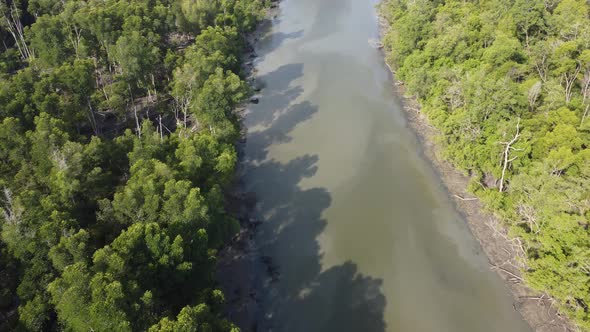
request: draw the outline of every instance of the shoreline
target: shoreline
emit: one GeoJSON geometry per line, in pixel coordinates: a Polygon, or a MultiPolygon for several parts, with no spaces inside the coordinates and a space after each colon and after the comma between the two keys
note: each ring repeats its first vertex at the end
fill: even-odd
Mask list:
{"type": "Polygon", "coordinates": [[[247,192],[242,180],[244,175],[244,155],[243,148],[246,141],[247,129],[243,124],[244,112],[247,106],[262,88],[256,77],[257,71],[255,67],[255,62],[258,57],[256,50],[256,44],[272,25],[273,20],[278,16],[280,0],[273,0],[264,17],[258,24],[255,30],[244,37],[247,45],[242,56],[242,68],[244,72],[244,78],[253,91],[253,95],[243,102],[235,111],[240,123],[240,137],[236,144],[236,149],[238,156],[234,180],[226,194],[226,208],[230,215],[238,220],[240,225],[240,230],[227,245],[219,250],[217,257],[216,279],[225,296],[224,317],[243,331],[257,331],[260,318],[260,303],[259,290],[264,288],[265,284],[274,281],[277,276],[277,269],[269,257],[264,256],[259,252],[254,240],[254,234],[260,222],[255,215],[254,210],[256,203],[255,193],[247,192]]]}
{"type": "MultiPolygon", "coordinates": [[[[396,80],[394,70],[386,61],[386,50],[381,49],[384,63],[390,72],[392,87],[400,99],[404,117],[410,130],[414,133],[419,142],[423,155],[434,171],[452,200],[456,209],[464,219],[473,235],[486,255],[490,269],[496,271],[513,298],[513,307],[523,318],[534,331],[543,332],[550,332],[577,331],[576,327],[572,324],[566,316],[562,315],[554,305],[555,300],[546,294],[535,291],[526,285],[521,273],[522,263],[519,262],[519,254],[515,244],[516,239],[511,239],[508,235],[508,227],[490,212],[485,210],[478,198],[467,191],[468,184],[470,177],[464,174],[441,156],[442,147],[434,141],[439,134],[437,129],[430,125],[426,115],[421,112],[421,106],[415,98],[406,94],[403,82],[396,80]]],[[[384,34],[389,27],[377,8],[377,17],[380,31],[379,36],[380,43],[384,34]]]]}

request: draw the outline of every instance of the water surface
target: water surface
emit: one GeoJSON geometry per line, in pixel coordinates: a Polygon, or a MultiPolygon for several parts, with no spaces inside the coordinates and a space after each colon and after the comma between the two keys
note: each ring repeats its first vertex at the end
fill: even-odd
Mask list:
{"type": "Polygon", "coordinates": [[[498,277],[489,270],[486,258],[423,155],[419,143],[405,121],[399,99],[393,91],[390,76],[378,51],[370,47],[368,40],[379,36],[373,0],[283,0],[279,14],[257,45],[257,77],[265,86],[260,95],[260,104],[250,106],[243,122],[248,130],[242,161],[246,189],[255,193],[257,198],[256,212],[263,221],[256,234],[255,242],[262,255],[271,256],[281,275],[260,290],[261,309],[258,326],[259,331],[445,331],[454,332],[531,331],[513,308],[508,291],[498,277]]]}

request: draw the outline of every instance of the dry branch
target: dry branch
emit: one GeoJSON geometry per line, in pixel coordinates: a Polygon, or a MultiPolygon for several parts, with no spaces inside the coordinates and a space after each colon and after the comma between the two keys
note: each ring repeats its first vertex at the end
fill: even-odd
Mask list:
{"type": "Polygon", "coordinates": [[[453,196],[463,201],[474,201],[479,199],[475,197],[471,198],[465,198],[460,196],[456,194],[453,196]]]}

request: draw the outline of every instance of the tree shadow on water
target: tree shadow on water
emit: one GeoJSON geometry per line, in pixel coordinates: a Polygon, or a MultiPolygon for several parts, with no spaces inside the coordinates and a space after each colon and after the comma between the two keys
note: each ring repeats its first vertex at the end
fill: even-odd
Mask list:
{"type": "Polygon", "coordinates": [[[269,152],[270,147],[292,142],[291,133],[296,126],[311,119],[320,109],[310,101],[294,102],[304,89],[292,83],[303,72],[301,63],[282,66],[261,78],[267,84],[261,95],[260,104],[252,106],[244,121],[249,128],[257,128],[248,132],[241,160],[243,189],[256,195],[256,202],[253,214],[263,222],[257,228],[254,239],[258,260],[267,265],[267,271],[260,274],[255,283],[257,305],[256,322],[253,326],[240,326],[245,331],[385,331],[384,312],[386,301],[381,291],[382,280],[360,273],[356,264],[350,261],[326,268],[322,268],[322,256],[318,236],[326,230],[327,221],[321,216],[332,203],[332,197],[325,187],[302,188],[300,184],[304,179],[313,177],[318,169],[319,156],[305,153],[286,162],[275,160],[269,152]]]}
{"type": "Polygon", "coordinates": [[[252,169],[250,187],[257,193],[258,201],[256,213],[262,217],[263,223],[258,229],[255,239],[261,258],[269,257],[276,270],[275,274],[262,278],[259,283],[261,306],[258,321],[258,331],[385,331],[384,314],[385,298],[381,291],[381,280],[360,274],[355,263],[349,261],[322,271],[320,247],[317,238],[325,229],[327,221],[321,218],[322,213],[331,203],[331,195],[323,188],[301,189],[298,185],[302,179],[313,176],[317,169],[318,156],[305,155],[283,164],[274,161],[264,162],[252,169]]]}
{"type": "MultiPolygon", "coordinates": [[[[283,45],[286,41],[291,40],[295,40],[301,38],[304,34],[304,30],[301,29],[299,30],[287,33],[281,31],[272,33],[268,33],[263,36],[257,43],[258,49],[258,53],[259,57],[255,62],[259,62],[264,60],[266,55],[272,52],[283,45]]],[[[275,24],[277,24],[279,20],[275,20],[275,24]]]]}
{"type": "Polygon", "coordinates": [[[281,144],[290,142],[293,139],[287,133],[294,129],[296,125],[310,119],[318,109],[306,101],[291,106],[279,115],[267,129],[250,133],[247,137],[248,143],[248,147],[244,154],[243,159],[248,162],[261,161],[266,159],[268,154],[268,148],[273,144],[281,144]]]}
{"type": "Polygon", "coordinates": [[[277,114],[283,113],[291,104],[291,103],[303,93],[303,88],[299,85],[295,85],[294,81],[303,76],[303,63],[294,63],[281,66],[271,72],[256,78],[259,84],[263,89],[260,104],[250,109],[244,120],[244,124],[248,129],[257,126],[268,126],[273,123],[277,114]]]}

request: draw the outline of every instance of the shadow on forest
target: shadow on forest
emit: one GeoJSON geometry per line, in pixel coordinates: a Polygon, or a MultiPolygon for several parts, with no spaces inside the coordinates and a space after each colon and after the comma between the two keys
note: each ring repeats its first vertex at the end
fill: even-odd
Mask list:
{"type": "Polygon", "coordinates": [[[319,108],[308,101],[295,102],[303,92],[303,88],[295,83],[303,74],[303,64],[297,63],[281,66],[269,73],[258,78],[265,86],[258,105],[252,105],[244,120],[248,133],[241,158],[242,180],[246,191],[254,193],[257,199],[253,214],[263,221],[256,231],[255,244],[261,260],[268,262],[270,273],[257,282],[257,300],[261,304],[256,327],[241,326],[246,331],[385,331],[383,312],[386,301],[381,291],[382,280],[361,274],[352,261],[322,271],[320,247],[317,238],[325,229],[327,222],[322,216],[323,211],[330,206],[332,198],[325,188],[302,189],[299,185],[302,180],[314,176],[317,170],[318,155],[303,154],[287,162],[280,162],[269,157],[269,148],[273,145],[291,142],[290,134],[296,126],[312,118],[319,108]]]}

